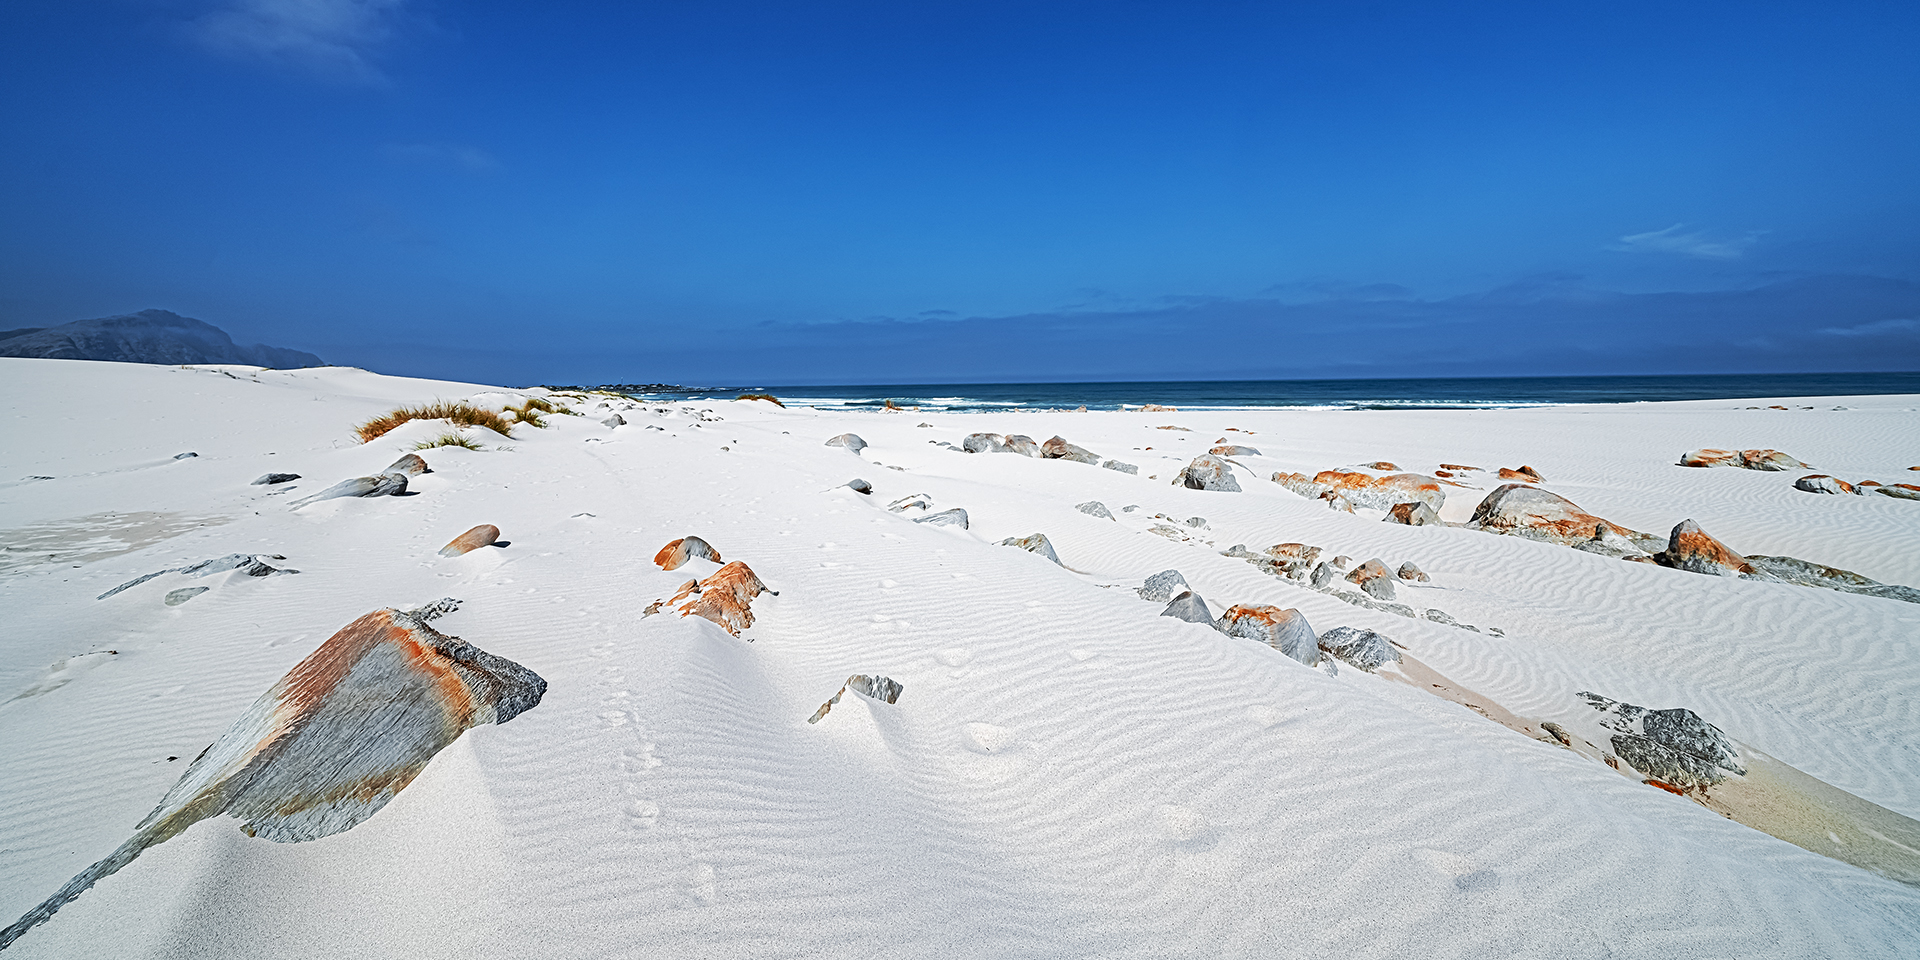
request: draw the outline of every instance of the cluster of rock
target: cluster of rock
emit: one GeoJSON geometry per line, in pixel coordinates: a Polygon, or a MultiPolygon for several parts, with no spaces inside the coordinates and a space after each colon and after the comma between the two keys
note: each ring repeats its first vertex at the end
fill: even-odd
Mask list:
{"type": "MultiPolygon", "coordinates": [[[[1272,481],[1307,499],[1325,501],[1331,508],[1351,513],[1356,507],[1388,511],[1391,522],[1410,522],[1414,525],[1438,524],[1439,513],[1446,500],[1440,481],[1433,477],[1414,473],[1393,473],[1381,476],[1352,469],[1322,470],[1311,478],[1297,472],[1276,472],[1271,477],[1272,481]]],[[[1394,464],[1383,462],[1366,465],[1370,469],[1395,469],[1394,464]]]]}
{"type": "Polygon", "coordinates": [[[1920,500],[1920,485],[1900,483],[1886,484],[1871,480],[1850,483],[1831,476],[1815,474],[1798,478],[1794,484],[1795,489],[1805,492],[1836,495],[1843,494],[1862,495],[1877,494],[1901,499],[1920,500]]]}
{"type": "MultiPolygon", "coordinates": [[[[266,562],[286,560],[284,555],[250,554],[236,553],[179,567],[165,569],[141,576],[113,588],[98,596],[95,600],[104,600],[131,588],[168,574],[181,574],[188,577],[201,578],[229,571],[237,571],[248,577],[266,577],[285,574],[299,574],[299,569],[277,568],[266,562]]],[[[169,606],[177,606],[210,589],[196,586],[177,589],[168,593],[163,600],[169,606]]]]}
{"type": "MultiPolygon", "coordinates": [[[[682,584],[670,599],[655,602],[644,611],[643,618],[659,612],[665,607],[673,607],[682,617],[697,616],[717,624],[736,637],[755,622],[750,603],[762,593],[779,594],[766,586],[744,562],[734,561],[725,564],[708,577],[691,579],[682,584]]],[[[669,542],[655,555],[654,564],[670,572],[695,558],[721,563],[720,553],[700,537],[689,536],[669,542]]]]}
{"type": "MultiPolygon", "coordinates": [[[[336,498],[362,498],[403,495],[407,493],[410,478],[431,472],[425,461],[418,454],[405,455],[379,473],[372,476],[351,478],[290,504],[289,509],[298,509],[309,504],[336,498]]],[[[265,481],[271,483],[270,474],[255,483],[265,481]]]]}
{"type": "Polygon", "coordinates": [[[982,432],[970,434],[964,438],[958,449],[968,453],[1011,453],[1033,458],[1061,460],[1095,465],[1129,474],[1138,474],[1137,465],[1105,458],[1056,436],[1042,443],[1036,443],[1032,438],[1019,434],[1007,435],[982,432]]]}
{"type": "MultiPolygon", "coordinates": [[[[1256,640],[1307,666],[1322,666],[1322,653],[1369,672],[1401,658],[1394,644],[1379,633],[1351,627],[1339,627],[1317,636],[1304,614],[1296,609],[1263,604],[1232,605],[1217,618],[1212,615],[1202,598],[1194,592],[1177,570],[1165,570],[1150,577],[1137,592],[1144,599],[1165,605],[1161,615],[1212,627],[1229,636],[1256,640]]],[[[1331,662],[1325,665],[1331,673],[1331,662]]]]}
{"type": "Polygon", "coordinates": [[[887,511],[909,516],[914,522],[938,526],[956,526],[963,530],[971,527],[967,511],[962,508],[952,508],[937,512],[933,511],[934,500],[930,495],[922,493],[905,496],[890,503],[887,507],[887,511]]]}
{"type": "Polygon", "coordinates": [[[1775,472],[1807,468],[1812,466],[1780,451],[1771,449],[1728,450],[1712,448],[1705,448],[1684,453],[1678,462],[1680,466],[1707,468],[1712,467],[1733,467],[1758,471],[1775,472]]]}
{"type": "Polygon", "coordinates": [[[1576,698],[1597,714],[1573,726],[1587,730],[1569,730],[1566,725],[1548,721],[1540,725],[1561,744],[1603,762],[1625,774],[1638,776],[1642,781],[1685,796],[1724,782],[1730,776],[1744,776],[1748,772],[1738,747],[1724,732],[1687,708],[1650,709],[1582,691],[1576,698]],[[1600,746],[1581,734],[1587,733],[1606,741],[1607,747],[1600,746]]]}

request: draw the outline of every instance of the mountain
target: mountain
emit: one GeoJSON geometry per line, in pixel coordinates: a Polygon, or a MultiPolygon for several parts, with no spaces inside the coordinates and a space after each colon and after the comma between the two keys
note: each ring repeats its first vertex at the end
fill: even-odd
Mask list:
{"type": "Polygon", "coordinates": [[[73,322],[51,327],[0,331],[0,357],[71,359],[163,364],[233,363],[275,368],[313,367],[326,365],[318,356],[302,351],[262,345],[237,346],[226,332],[212,325],[163,310],[151,309],[133,314],[73,322]]]}

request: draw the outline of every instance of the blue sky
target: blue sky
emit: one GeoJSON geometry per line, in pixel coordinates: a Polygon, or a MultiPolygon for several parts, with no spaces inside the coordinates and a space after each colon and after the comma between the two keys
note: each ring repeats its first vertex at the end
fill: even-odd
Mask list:
{"type": "Polygon", "coordinates": [[[163,307],[208,321],[234,334],[386,372],[518,382],[770,383],[1720,372],[1920,369],[1920,4],[1906,3],[891,3],[461,3],[443,0],[11,0],[0,22],[0,329],[163,307]]]}

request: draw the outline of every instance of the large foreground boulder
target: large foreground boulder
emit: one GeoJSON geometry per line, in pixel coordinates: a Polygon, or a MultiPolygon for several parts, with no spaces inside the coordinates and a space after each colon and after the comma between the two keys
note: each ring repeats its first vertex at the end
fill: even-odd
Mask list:
{"type": "Polygon", "coordinates": [[[419,611],[380,610],[353,621],[289,671],[238,717],[221,737],[198,756],[128,840],[105,859],[88,868],[0,934],[0,949],[151,847],[181,833],[196,822],[225,814],[240,820],[245,834],[276,842],[303,842],[339,834],[367,820],[410,784],[436,754],[474,725],[505,723],[540,703],[547,683],[531,670],[433,630],[426,621],[457,606],[457,601],[441,601],[419,611]]]}
{"type": "Polygon", "coordinates": [[[1509,484],[1494,489],[1476,508],[1466,528],[1571,546],[1595,540],[1604,531],[1649,552],[1664,546],[1658,537],[1623,527],[1587,513],[1570,501],[1553,493],[1523,484],[1509,484]]]}
{"type": "Polygon", "coordinates": [[[1317,637],[1304,615],[1296,609],[1284,609],[1270,605],[1237,605],[1228,609],[1217,622],[1218,629],[1230,636],[1256,640],[1265,643],[1289,657],[1308,666],[1317,666],[1320,661],[1317,637]]]}
{"type": "Polygon", "coordinates": [[[1177,482],[1190,489],[1230,492],[1242,492],[1232,473],[1231,468],[1224,460],[1210,454],[1203,454],[1192,461],[1178,476],[1177,482]]]}

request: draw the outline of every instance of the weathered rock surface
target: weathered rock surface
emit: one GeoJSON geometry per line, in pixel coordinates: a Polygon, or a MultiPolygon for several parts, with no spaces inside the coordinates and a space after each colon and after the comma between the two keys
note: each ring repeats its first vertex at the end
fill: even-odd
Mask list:
{"type": "Polygon", "coordinates": [[[1401,661],[1401,655],[1388,638],[1375,632],[1349,626],[1340,626],[1330,630],[1318,637],[1318,645],[1321,651],[1367,672],[1373,672],[1385,663],[1401,661]]]}
{"type": "Polygon", "coordinates": [[[871,484],[863,479],[859,478],[854,478],[845,485],[856,492],[865,495],[871,495],[873,488],[871,484]]]}
{"type": "Polygon", "coordinates": [[[1411,561],[1405,561],[1396,572],[1397,579],[1413,582],[1430,582],[1430,577],[1411,561]]]}
{"type": "Polygon", "coordinates": [[[1908,586],[1882,583],[1854,572],[1785,556],[1748,556],[1743,559],[1755,570],[1748,578],[1770,580],[1916,603],[1920,603],[1920,589],[1908,586]]]}
{"type": "Polygon", "coordinates": [[[1473,466],[1467,465],[1447,463],[1438,464],[1443,469],[1458,472],[1483,472],[1481,468],[1473,466]]]}
{"type": "Polygon", "coordinates": [[[716,623],[735,636],[753,624],[754,617],[750,608],[751,601],[761,593],[778,594],[766,587],[747,565],[738,560],[727,564],[705,579],[686,584],[668,603],[676,606],[682,616],[698,616],[716,623]]]}
{"type": "Polygon", "coordinates": [[[1252,447],[1228,444],[1223,444],[1211,448],[1209,454],[1221,457],[1246,456],[1261,456],[1260,451],[1252,447]]]}
{"type": "Polygon", "coordinates": [[[443,557],[459,556],[480,548],[491,545],[499,539],[500,531],[497,526],[490,524],[481,524],[470,529],[452,540],[439,551],[439,555],[443,557]]]}
{"type": "Polygon", "coordinates": [[[1099,501],[1089,501],[1077,505],[1075,509],[1084,514],[1110,520],[1116,519],[1107,507],[1099,501]]]}
{"type": "Polygon", "coordinates": [[[1812,466],[1780,451],[1771,449],[1728,450],[1706,448],[1685,453],[1678,464],[1690,467],[1734,467],[1762,471],[1775,472],[1806,468],[1812,466]]]}
{"type": "Polygon", "coordinates": [[[1217,626],[1211,613],[1204,601],[1199,595],[1188,590],[1183,590],[1171,599],[1161,615],[1213,627],[1217,626]]]}
{"type": "Polygon", "coordinates": [[[1795,489],[1806,492],[1824,494],[1854,494],[1854,485],[1840,479],[1825,475],[1808,475],[1797,479],[1794,484],[1795,489]]]}
{"type": "Polygon", "coordinates": [[[1437,513],[1424,502],[1408,502],[1394,505],[1388,511],[1383,521],[1413,526],[1443,525],[1437,513]]]}
{"type": "Polygon", "coordinates": [[[624,417],[618,413],[614,413],[605,419],[601,421],[604,425],[610,428],[615,428],[626,425],[624,417]]]}
{"type": "Polygon", "coordinates": [[[1920,485],[1908,484],[1887,484],[1875,488],[1873,492],[1886,496],[1910,500],[1920,500],[1920,485]]]}
{"type": "Polygon", "coordinates": [[[310,504],[337,498],[366,498],[406,494],[409,482],[408,476],[403,473],[383,473],[375,476],[354,478],[342,481],[317,493],[296,501],[289,505],[289,509],[298,509],[310,504]]]}
{"type": "Polygon", "coordinates": [[[1297,495],[1310,500],[1319,499],[1322,493],[1327,491],[1327,487],[1300,473],[1288,472],[1276,472],[1269,478],[1297,495]]]}
{"type": "Polygon", "coordinates": [[[1022,435],[1005,435],[1004,440],[1004,451],[1032,458],[1039,458],[1041,454],[1040,447],[1032,438],[1022,435]]]}
{"type": "Polygon", "coordinates": [[[299,574],[299,570],[273,567],[266,560],[286,560],[285,556],[236,553],[176,568],[169,568],[145,575],[117,586],[98,596],[96,600],[104,600],[130,588],[170,573],[176,573],[198,578],[224,572],[238,570],[251,577],[264,577],[285,574],[299,574]]]}
{"type": "Polygon", "coordinates": [[[1055,436],[1040,446],[1040,457],[1048,459],[1060,459],[1089,464],[1099,464],[1102,458],[1083,448],[1068,442],[1059,436],[1055,436]]]}
{"type": "Polygon", "coordinates": [[[1313,568],[1310,580],[1311,586],[1317,589],[1324,589],[1331,585],[1338,576],[1338,571],[1329,563],[1321,563],[1313,568]]]}
{"type": "Polygon", "coordinates": [[[1530,466],[1523,465],[1515,469],[1499,468],[1497,478],[1503,480],[1515,480],[1523,482],[1543,482],[1543,477],[1530,466]]]}
{"type": "Polygon", "coordinates": [[[181,588],[168,592],[163,599],[166,606],[177,606],[186,602],[203,593],[207,592],[210,588],[202,586],[194,586],[181,588]]]}
{"type": "Polygon", "coordinates": [[[1217,623],[1222,632],[1232,636],[1256,640],[1265,643],[1289,657],[1308,666],[1316,666],[1321,659],[1316,637],[1304,614],[1296,609],[1284,609],[1269,605],[1236,605],[1224,612],[1217,623]]]}
{"type": "Polygon", "coordinates": [[[1209,453],[1195,458],[1179,475],[1177,482],[1190,489],[1230,492],[1242,492],[1232,473],[1230,466],[1223,460],[1209,453]]]}
{"type": "Polygon", "coordinates": [[[386,468],[380,473],[391,475],[400,475],[410,478],[419,476],[431,472],[427,462],[417,454],[410,453],[404,455],[386,468]]]}
{"type": "Polygon", "coordinates": [[[424,769],[433,756],[474,725],[505,723],[541,702],[547,683],[531,670],[433,630],[425,621],[450,602],[411,613],[388,609],[364,615],[334,635],[272,686],[191,764],[129,840],[0,933],[0,949],[151,847],[179,834],[196,822],[225,814],[241,820],[246,834],[275,842],[303,842],[345,832],[372,817],[424,769]]]}
{"type": "Polygon", "coordinates": [[[1338,491],[1329,489],[1321,492],[1318,499],[1326,503],[1328,508],[1352,514],[1354,510],[1354,505],[1338,491]]]}
{"type": "Polygon", "coordinates": [[[990,433],[973,433],[964,438],[962,444],[962,449],[969,453],[998,452],[1007,452],[1005,439],[1002,435],[990,433]]]}
{"type": "Polygon", "coordinates": [[[1143,599],[1154,602],[1166,602],[1179,593],[1190,589],[1189,585],[1177,570],[1169,569],[1149,577],[1137,592],[1143,599]]]}
{"type": "Polygon", "coordinates": [[[931,510],[933,503],[931,496],[923,493],[919,493],[902,497],[890,503],[887,508],[890,512],[903,513],[910,511],[926,511],[931,510]]]}
{"type": "Polygon", "coordinates": [[[1610,740],[1617,757],[1648,778],[1685,791],[1720,783],[1729,774],[1745,775],[1747,771],[1733,742],[1726,734],[1691,711],[1683,708],[1656,710],[1619,702],[1585,691],[1577,695],[1601,715],[1600,724],[1613,733],[1610,740]]]}
{"type": "Polygon", "coordinates": [[[1372,558],[1358,565],[1348,572],[1345,579],[1356,584],[1363,584],[1368,581],[1381,578],[1391,579],[1393,574],[1390,568],[1379,558],[1372,558]]]}
{"type": "Polygon", "coordinates": [[[1696,573],[1732,577],[1755,573],[1755,569],[1746,559],[1703,531],[1693,520],[1688,519],[1675,526],[1671,532],[1667,549],[1654,555],[1654,560],[1661,565],[1696,573]]]}
{"type": "Polygon", "coordinates": [[[251,485],[275,485],[301,479],[301,475],[290,473],[268,473],[253,481],[251,485]]]}
{"type": "Polygon", "coordinates": [[[1665,546],[1659,538],[1623,527],[1587,513],[1568,500],[1555,494],[1522,484],[1508,484],[1494,489],[1476,508],[1466,528],[1571,546],[1595,539],[1599,531],[1606,530],[1634,544],[1646,553],[1665,546]]]}
{"type": "Polygon", "coordinates": [[[1373,578],[1360,583],[1360,588],[1365,594],[1381,601],[1391,601],[1395,599],[1396,589],[1394,580],[1387,578],[1373,578]]]}
{"type": "Polygon", "coordinates": [[[953,508],[913,519],[913,522],[941,526],[956,526],[962,529],[969,529],[969,520],[967,511],[962,508],[953,508]]]}
{"type": "Polygon", "coordinates": [[[857,453],[868,446],[867,442],[856,434],[846,433],[826,440],[824,445],[844,448],[857,453]]]}
{"type": "Polygon", "coordinates": [[[668,571],[678,569],[691,559],[703,559],[718,563],[724,562],[719,552],[698,536],[690,536],[672,541],[658,551],[653,562],[663,570],[668,571]]]}
{"type": "Polygon", "coordinates": [[[1310,479],[1299,473],[1276,472],[1271,479],[1298,495],[1311,499],[1326,499],[1329,492],[1337,494],[1351,505],[1371,509],[1390,510],[1399,503],[1421,502],[1437,515],[1445,501],[1445,494],[1438,479],[1419,474],[1399,473],[1376,477],[1371,474],[1349,470],[1325,470],[1310,479]]]}
{"type": "Polygon", "coordinates": [[[816,723],[828,714],[833,706],[838,704],[844,694],[850,690],[865,697],[888,704],[895,704],[903,689],[903,685],[885,676],[873,675],[852,675],[830,699],[821,705],[808,720],[809,724],[816,723]]]}
{"type": "Polygon", "coordinates": [[[1043,533],[1036,533],[1026,537],[1018,538],[1008,538],[1000,542],[1000,545],[1015,547],[1032,553],[1039,554],[1057,565],[1060,561],[1049,540],[1043,533]]]}
{"type": "Polygon", "coordinates": [[[1122,462],[1115,460],[1105,460],[1100,465],[1102,468],[1114,470],[1131,475],[1138,475],[1138,470],[1137,465],[1122,462]]]}

